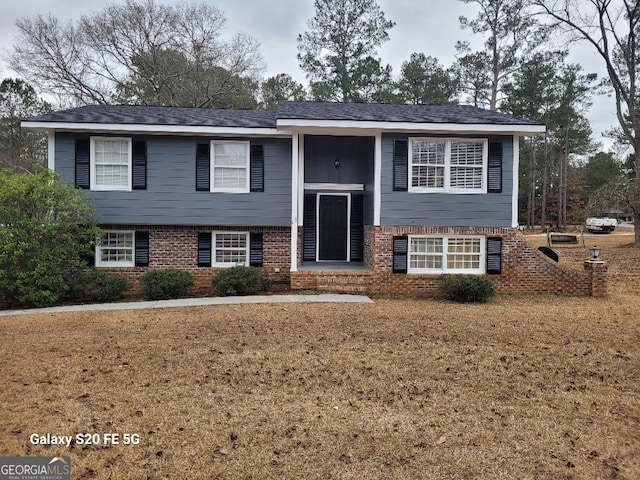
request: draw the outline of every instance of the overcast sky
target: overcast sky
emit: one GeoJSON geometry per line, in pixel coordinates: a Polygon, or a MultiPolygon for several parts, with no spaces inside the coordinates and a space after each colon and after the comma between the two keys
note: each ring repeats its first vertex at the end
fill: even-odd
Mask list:
{"type": "MultiPolygon", "coordinates": [[[[468,40],[476,50],[482,47],[483,38],[473,38],[468,30],[460,30],[458,18],[461,14],[474,19],[478,10],[473,5],[454,0],[378,0],[387,18],[395,22],[396,26],[389,31],[390,39],[378,50],[383,62],[391,64],[394,74],[399,74],[401,64],[414,52],[421,52],[438,58],[446,68],[454,62],[456,40],[468,40]]],[[[305,74],[298,67],[296,41],[297,35],[305,31],[307,27],[306,21],[314,15],[313,0],[216,0],[209,2],[222,10],[227,18],[226,33],[230,35],[239,32],[249,34],[261,43],[263,56],[267,65],[265,77],[287,72],[300,82],[306,84],[305,74]]],[[[100,10],[108,3],[124,3],[120,0],[108,2],[97,0],[3,0],[0,6],[0,48],[5,52],[10,51],[17,35],[15,20],[21,17],[52,13],[61,20],[73,20],[84,14],[100,10]]],[[[609,98],[601,97],[594,100],[594,105],[588,114],[597,140],[601,142],[600,133],[616,124],[614,105],[609,98]]],[[[587,48],[575,48],[569,61],[582,64],[586,73],[598,73],[600,77],[605,72],[599,61],[587,48]]],[[[0,78],[14,76],[5,63],[0,62],[0,78]]],[[[168,3],[178,3],[183,0],[164,0],[168,3]]]]}

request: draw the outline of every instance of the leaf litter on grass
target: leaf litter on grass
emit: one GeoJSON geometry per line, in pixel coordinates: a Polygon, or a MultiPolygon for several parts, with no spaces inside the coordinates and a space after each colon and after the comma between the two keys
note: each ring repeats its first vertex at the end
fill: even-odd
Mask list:
{"type": "MultiPolygon", "coordinates": [[[[161,310],[71,313],[7,317],[0,318],[0,455],[71,456],[74,478],[118,478],[271,479],[292,478],[497,479],[501,478],[542,479],[640,478],[640,300],[637,289],[640,272],[637,249],[612,244],[603,248],[603,256],[610,264],[610,296],[602,299],[543,296],[498,297],[485,305],[459,305],[433,300],[378,299],[369,305],[312,304],[211,306],[161,310]],[[42,446],[29,443],[31,432],[64,435],[80,433],[139,433],[140,445],[42,446]]],[[[586,252],[575,249],[560,260],[580,265],[586,252]]]]}

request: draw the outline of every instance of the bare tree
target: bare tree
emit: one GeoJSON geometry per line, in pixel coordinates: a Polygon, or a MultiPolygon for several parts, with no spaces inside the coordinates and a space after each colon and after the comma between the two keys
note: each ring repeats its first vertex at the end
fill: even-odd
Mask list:
{"type": "Polygon", "coordinates": [[[569,41],[581,40],[589,44],[605,65],[610,85],[614,95],[617,118],[625,138],[635,154],[635,173],[633,195],[635,230],[635,244],[640,246],[640,139],[638,135],[640,128],[640,114],[638,100],[638,70],[640,60],[638,56],[638,40],[640,33],[640,3],[636,0],[531,0],[554,24],[565,29],[569,41]]]}
{"type": "Polygon", "coordinates": [[[223,13],[215,7],[205,4],[183,4],[176,6],[159,5],[153,0],[127,0],[124,4],[105,7],[102,11],[84,16],[75,24],[62,24],[52,15],[18,19],[16,24],[20,32],[9,60],[11,67],[39,88],[75,104],[106,103],[116,100],[133,103],[169,103],[185,106],[219,106],[224,96],[237,97],[237,90],[256,82],[265,67],[258,43],[250,36],[237,34],[227,41],[223,37],[225,19],[223,13]]]}

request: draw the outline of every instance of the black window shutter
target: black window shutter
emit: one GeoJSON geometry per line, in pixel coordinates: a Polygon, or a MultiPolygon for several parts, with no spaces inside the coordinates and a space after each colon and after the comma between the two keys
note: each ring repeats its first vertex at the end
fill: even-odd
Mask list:
{"type": "Polygon", "coordinates": [[[303,261],[316,261],[316,194],[306,194],[304,197],[303,226],[303,261]]]}
{"type": "Polygon", "coordinates": [[[408,236],[393,236],[393,273],[407,273],[408,267],[408,236]]]}
{"type": "Polygon", "coordinates": [[[250,266],[259,267],[263,266],[263,233],[257,232],[251,232],[250,235],[250,266]]]}
{"type": "Polygon", "coordinates": [[[132,164],[132,189],[137,190],[147,190],[147,146],[145,141],[133,141],[132,164]]]}
{"type": "Polygon", "coordinates": [[[502,193],[502,168],[503,144],[499,142],[489,142],[488,169],[488,193],[502,193]]]}
{"type": "Polygon", "coordinates": [[[502,237],[487,237],[487,274],[501,274],[502,256],[502,237]]]}
{"type": "Polygon", "coordinates": [[[408,178],[409,174],[408,169],[408,140],[394,140],[393,161],[393,191],[408,191],[408,178]]]}
{"type": "Polygon", "coordinates": [[[76,139],[75,148],[75,187],[83,189],[90,189],[90,146],[89,139],[76,139]]]}
{"type": "Polygon", "coordinates": [[[264,192],[264,146],[260,144],[253,145],[252,143],[250,150],[250,192],[264,192]]]}
{"type": "Polygon", "coordinates": [[[212,232],[199,232],[197,242],[197,263],[198,267],[211,267],[212,263],[212,232]]]}
{"type": "Polygon", "coordinates": [[[364,244],[364,206],[363,195],[359,194],[353,194],[351,200],[350,251],[350,260],[359,262],[364,260],[364,255],[363,248],[364,244]]]}
{"type": "Polygon", "coordinates": [[[149,231],[135,231],[135,266],[149,266],[149,231]]]}
{"type": "Polygon", "coordinates": [[[210,191],[210,143],[198,144],[196,154],[196,191],[210,191]]]}

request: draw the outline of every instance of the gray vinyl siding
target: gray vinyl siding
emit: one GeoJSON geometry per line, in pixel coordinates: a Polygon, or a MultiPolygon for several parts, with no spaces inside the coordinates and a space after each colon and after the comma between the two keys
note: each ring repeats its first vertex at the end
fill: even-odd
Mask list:
{"type": "Polygon", "coordinates": [[[328,136],[306,135],[304,140],[305,144],[305,159],[304,182],[310,183],[358,184],[364,186],[364,224],[373,225],[374,151],[375,145],[375,137],[341,136],[328,136]],[[340,160],[340,167],[336,169],[334,163],[336,159],[340,160]]]}
{"type": "Polygon", "coordinates": [[[420,193],[393,191],[393,145],[395,139],[408,139],[407,135],[383,135],[382,144],[381,225],[449,226],[454,227],[464,226],[483,227],[510,227],[512,222],[513,161],[513,138],[509,136],[486,136],[477,138],[488,138],[489,142],[499,142],[503,143],[502,180],[502,193],[469,194],[420,193]]]}
{"type": "MultiPolygon", "coordinates": [[[[244,226],[289,226],[291,211],[291,139],[241,139],[264,145],[264,192],[242,193],[226,193],[196,192],[195,171],[196,144],[210,142],[211,138],[146,136],[136,138],[147,142],[147,189],[132,191],[94,191],[90,193],[99,216],[99,222],[109,224],[186,225],[244,226]]],[[[75,134],[57,133],[56,137],[55,158],[55,170],[70,180],[74,181],[74,170],[75,134]]]]}

